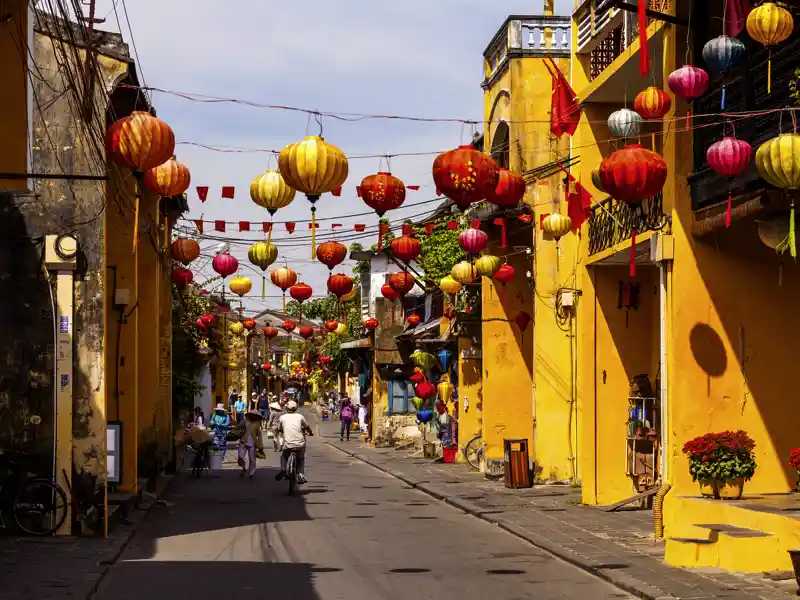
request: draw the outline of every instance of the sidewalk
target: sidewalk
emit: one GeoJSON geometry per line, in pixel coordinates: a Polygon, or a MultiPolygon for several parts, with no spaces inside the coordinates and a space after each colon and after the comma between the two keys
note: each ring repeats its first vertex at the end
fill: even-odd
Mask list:
{"type": "Polygon", "coordinates": [[[92,596],[109,569],[119,557],[135,533],[136,529],[168,485],[172,477],[160,478],[156,496],[146,493],[138,508],[130,516],[131,524],[118,524],[107,538],[72,537],[51,537],[43,538],[0,535],[0,596],[0,600],[86,600],[92,596]]]}
{"type": "Polygon", "coordinates": [[[340,442],[330,425],[321,424],[323,437],[328,444],[383,471],[432,496],[501,528],[641,598],[650,600],[674,598],[688,599],[777,600],[794,596],[797,588],[794,580],[774,581],[754,574],[734,574],[715,569],[689,570],[673,568],[663,563],[664,540],[655,540],[652,531],[652,512],[640,510],[623,510],[613,513],[581,505],[579,490],[564,486],[539,486],[532,489],[516,490],[505,488],[502,483],[488,481],[465,465],[436,463],[429,460],[408,458],[407,453],[391,449],[373,449],[360,441],[340,442]]]}

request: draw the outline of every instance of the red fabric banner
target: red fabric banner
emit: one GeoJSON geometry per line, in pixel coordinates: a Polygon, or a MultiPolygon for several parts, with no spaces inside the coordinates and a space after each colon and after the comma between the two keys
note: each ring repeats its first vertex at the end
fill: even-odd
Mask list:
{"type": "Polygon", "coordinates": [[[222,198],[229,199],[234,199],[235,190],[235,186],[223,186],[222,189],[222,195],[221,193],[222,198]]]}
{"type": "Polygon", "coordinates": [[[501,248],[507,248],[507,235],[505,219],[500,217],[494,219],[493,224],[501,227],[501,248]]]}
{"type": "Polygon", "coordinates": [[[417,191],[421,188],[420,187],[419,185],[407,185],[405,189],[413,191],[417,191]]]}
{"type": "Polygon", "coordinates": [[[194,222],[197,228],[198,232],[202,234],[204,231],[204,223],[202,220],[198,219],[199,220],[194,220],[194,222]]]}
{"type": "Polygon", "coordinates": [[[286,222],[285,225],[286,229],[289,234],[292,234],[295,230],[295,225],[297,225],[293,222],[286,222]]]}
{"type": "Polygon", "coordinates": [[[751,3],[747,0],[725,0],[725,6],[723,13],[725,17],[724,28],[724,34],[733,37],[737,37],[745,27],[747,16],[752,9],[751,3]]]}
{"type": "Polygon", "coordinates": [[[563,73],[551,57],[549,64],[545,59],[544,64],[550,73],[552,80],[551,119],[551,132],[558,137],[566,133],[571,136],[575,133],[580,119],[580,107],[577,99],[577,95],[572,88],[563,73]]]}
{"type": "Polygon", "coordinates": [[[197,186],[196,189],[199,198],[201,202],[206,202],[209,189],[209,187],[207,186],[197,186]]]}
{"type": "Polygon", "coordinates": [[[355,224],[354,227],[354,231],[359,232],[364,232],[365,230],[365,224],[355,224]]]}
{"type": "Polygon", "coordinates": [[[213,223],[215,223],[215,231],[220,232],[225,232],[226,230],[226,224],[224,220],[217,220],[213,223]]]}
{"type": "Polygon", "coordinates": [[[250,230],[250,222],[248,221],[240,221],[239,224],[239,231],[242,232],[249,232],[250,230]]]}

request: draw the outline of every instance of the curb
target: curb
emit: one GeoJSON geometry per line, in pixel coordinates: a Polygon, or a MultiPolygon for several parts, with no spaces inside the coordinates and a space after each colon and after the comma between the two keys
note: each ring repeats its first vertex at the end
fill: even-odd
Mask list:
{"type": "Polygon", "coordinates": [[[670,600],[675,597],[661,591],[634,577],[618,570],[586,559],[534,533],[502,520],[467,501],[442,493],[426,483],[415,480],[391,468],[371,460],[354,452],[340,447],[329,441],[323,440],[325,444],[374,468],[391,476],[428,495],[470,515],[492,524],[522,540],[576,567],[609,583],[614,586],[643,600],[670,600]]]}

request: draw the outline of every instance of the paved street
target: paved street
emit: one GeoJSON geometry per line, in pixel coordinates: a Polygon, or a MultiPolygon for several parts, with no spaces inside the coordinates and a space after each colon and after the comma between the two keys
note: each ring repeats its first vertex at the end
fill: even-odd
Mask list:
{"type": "Polygon", "coordinates": [[[250,598],[272,596],[301,600],[484,599],[489,595],[507,600],[565,598],[629,598],[627,594],[487,523],[459,511],[325,444],[321,439],[313,439],[310,448],[308,482],[295,497],[287,497],[286,484],[273,481],[278,457],[270,452],[253,481],[242,480],[232,466],[218,476],[195,480],[182,476],[175,480],[165,497],[168,504],[156,506],[102,582],[96,596],[99,600],[182,598],[250,598]]]}

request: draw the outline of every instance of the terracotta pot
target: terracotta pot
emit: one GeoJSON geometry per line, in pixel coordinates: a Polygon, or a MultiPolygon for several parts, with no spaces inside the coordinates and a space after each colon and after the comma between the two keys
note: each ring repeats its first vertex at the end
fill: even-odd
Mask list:
{"type": "Polygon", "coordinates": [[[719,498],[729,500],[737,500],[741,498],[743,494],[744,478],[735,478],[737,479],[720,482],[717,483],[719,498]]]}
{"type": "Polygon", "coordinates": [[[701,497],[712,498],[719,498],[717,486],[716,482],[712,480],[699,480],[700,486],[701,497]]]}

